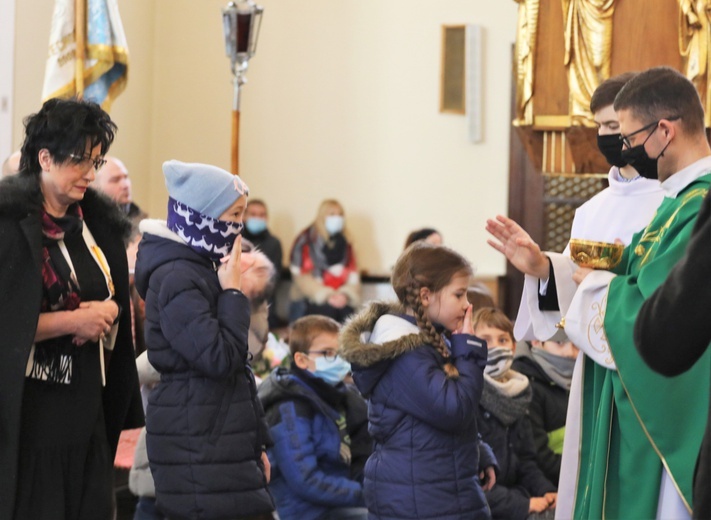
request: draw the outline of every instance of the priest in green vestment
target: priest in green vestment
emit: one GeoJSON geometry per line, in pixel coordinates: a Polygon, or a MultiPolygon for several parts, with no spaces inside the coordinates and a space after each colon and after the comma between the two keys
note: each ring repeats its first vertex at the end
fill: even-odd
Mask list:
{"type": "Polygon", "coordinates": [[[658,176],[666,196],[649,225],[632,239],[614,272],[579,268],[572,278],[579,285],[574,292],[555,289],[571,283],[570,279],[557,279],[550,262],[522,228],[509,219],[498,217],[498,226],[486,226],[499,242],[491,245],[505,254],[515,267],[527,274],[548,281],[547,291],[540,301],[542,308],[550,304],[564,310],[565,330],[571,340],[593,360],[584,366],[578,474],[569,476],[575,496],[572,510],[556,510],[556,517],[585,519],[614,518],[626,519],[687,518],[691,515],[693,470],[705,429],[708,408],[711,354],[707,353],[690,371],[670,379],[653,372],[638,355],[633,342],[634,323],[642,303],[662,283],[675,263],[683,256],[700,207],[711,183],[711,154],[705,134],[703,109],[696,88],[683,76],[671,68],[659,67],[641,73],[627,83],[615,99],[615,110],[619,118],[626,160],[643,176],[658,176]],[[572,293],[571,301],[559,301],[555,298],[572,293]]]}

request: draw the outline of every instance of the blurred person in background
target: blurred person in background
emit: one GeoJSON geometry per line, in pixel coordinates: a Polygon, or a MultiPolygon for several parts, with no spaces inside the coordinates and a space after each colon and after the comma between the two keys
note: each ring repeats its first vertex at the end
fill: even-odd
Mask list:
{"type": "Polygon", "coordinates": [[[303,315],[318,314],[328,316],[340,322],[344,321],[360,303],[361,295],[360,276],[358,272],[353,248],[346,231],[343,207],[338,201],[331,199],[322,202],[313,223],[299,234],[291,249],[290,267],[293,281],[291,295],[290,321],[294,321],[303,315]]]}

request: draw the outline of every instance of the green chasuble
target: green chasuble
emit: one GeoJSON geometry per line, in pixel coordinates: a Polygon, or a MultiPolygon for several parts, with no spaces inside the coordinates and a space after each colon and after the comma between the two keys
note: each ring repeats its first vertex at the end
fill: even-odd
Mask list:
{"type": "MultiPolygon", "coordinates": [[[[662,469],[666,469],[684,500],[687,510],[691,512],[693,475],[707,420],[711,366],[711,349],[686,373],[670,378],[658,374],[648,367],[639,355],[633,341],[634,324],[642,304],[665,279],[674,265],[683,256],[701,205],[711,183],[711,174],[707,174],[689,184],[674,198],[665,198],[647,228],[633,237],[609,286],[604,322],[604,329],[617,371],[600,366],[588,359],[584,366],[581,456],[574,515],[578,519],[655,519],[657,512],[662,469]]],[[[660,348],[675,349],[675,344],[660,346],[660,348]]]]}

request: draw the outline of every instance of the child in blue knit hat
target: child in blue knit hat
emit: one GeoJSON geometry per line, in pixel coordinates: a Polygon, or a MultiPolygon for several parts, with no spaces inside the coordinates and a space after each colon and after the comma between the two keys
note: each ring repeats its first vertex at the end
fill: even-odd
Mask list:
{"type": "Polygon", "coordinates": [[[146,303],[145,335],[149,361],[161,373],[161,381],[150,395],[146,418],[146,446],[155,484],[157,508],[170,519],[249,518],[272,518],[273,501],[267,487],[270,468],[265,452],[271,441],[261,405],[257,398],[255,380],[248,362],[248,329],[250,321],[250,304],[241,290],[241,275],[249,267],[241,259],[242,216],[247,202],[248,190],[240,178],[215,166],[168,161],[162,166],[169,195],[167,221],[147,220],[141,224],[143,238],[139,246],[136,268],[136,287],[146,303]]]}

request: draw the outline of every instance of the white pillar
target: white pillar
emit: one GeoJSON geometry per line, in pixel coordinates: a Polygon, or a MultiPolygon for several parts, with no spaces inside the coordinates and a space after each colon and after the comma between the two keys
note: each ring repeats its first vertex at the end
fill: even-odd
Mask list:
{"type": "Polygon", "coordinates": [[[15,0],[0,0],[0,164],[13,152],[12,133],[13,99],[14,63],[15,4],[15,0]]]}

